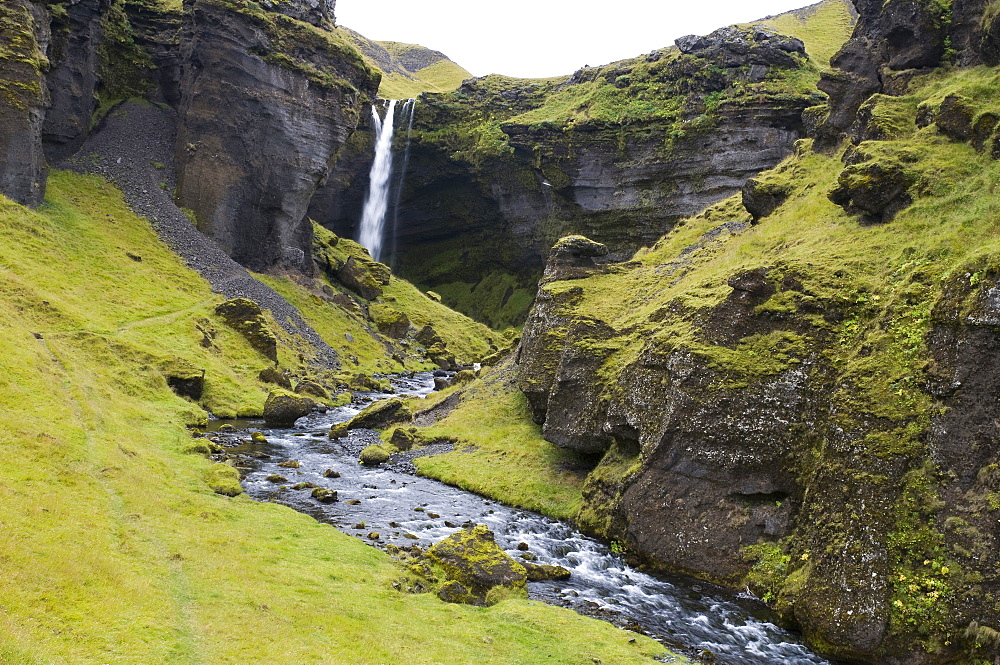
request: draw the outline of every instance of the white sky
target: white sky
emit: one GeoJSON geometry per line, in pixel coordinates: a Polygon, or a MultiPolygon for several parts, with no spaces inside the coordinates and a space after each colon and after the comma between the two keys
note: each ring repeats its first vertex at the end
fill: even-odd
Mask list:
{"type": "Polygon", "coordinates": [[[746,22],[809,5],[817,0],[584,0],[506,0],[502,2],[470,0],[337,0],[335,11],[338,25],[346,26],[373,40],[415,43],[441,52],[477,76],[495,73],[527,78],[569,75],[584,65],[598,66],[672,45],[675,38],[689,34],[705,34],[725,25],[746,22]]]}

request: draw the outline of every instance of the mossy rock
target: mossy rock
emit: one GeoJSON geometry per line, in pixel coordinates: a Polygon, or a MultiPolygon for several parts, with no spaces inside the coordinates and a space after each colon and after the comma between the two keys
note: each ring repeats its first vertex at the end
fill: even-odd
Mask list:
{"type": "Polygon", "coordinates": [[[292,427],[297,419],[310,413],[315,406],[315,401],[307,397],[281,389],[276,389],[270,393],[265,403],[263,416],[267,424],[272,427],[292,427]]]}
{"type": "Polygon", "coordinates": [[[295,386],[294,391],[296,394],[312,396],[325,401],[329,401],[329,395],[325,388],[315,381],[309,380],[303,380],[295,386]]]}
{"type": "Polygon", "coordinates": [[[412,421],[413,415],[406,403],[399,399],[394,398],[374,403],[358,414],[347,423],[347,429],[384,429],[392,424],[412,421]]]}
{"type": "Polygon", "coordinates": [[[471,370],[461,370],[455,374],[451,381],[451,385],[458,386],[470,383],[476,380],[476,373],[471,370]]]}
{"type": "Polygon", "coordinates": [[[829,199],[850,214],[860,214],[863,223],[879,223],[889,221],[901,210],[913,202],[907,191],[914,182],[914,178],[902,166],[891,161],[872,160],[846,167],[838,177],[838,186],[829,193],[829,199]]]}
{"type": "Polygon", "coordinates": [[[332,426],[328,434],[329,438],[334,439],[346,437],[349,433],[348,424],[346,421],[341,423],[337,423],[332,426]]]}
{"type": "Polygon", "coordinates": [[[369,315],[378,330],[384,334],[394,339],[401,339],[406,335],[410,328],[410,320],[405,314],[385,304],[375,303],[369,307],[369,315]]]}
{"type": "Polygon", "coordinates": [[[382,296],[382,288],[375,276],[359,261],[354,257],[350,257],[347,261],[336,273],[336,278],[347,288],[366,300],[374,300],[382,296]]]}
{"type": "Polygon", "coordinates": [[[274,368],[265,368],[259,372],[258,376],[259,380],[266,383],[270,383],[278,385],[288,390],[292,390],[292,384],[287,375],[274,368]]]}
{"type": "Polygon", "coordinates": [[[539,581],[559,581],[571,578],[571,572],[562,566],[545,564],[536,564],[526,561],[522,561],[521,565],[526,569],[528,581],[536,582],[539,581]]]}
{"type": "Polygon", "coordinates": [[[197,439],[187,443],[183,448],[182,453],[189,454],[209,455],[214,451],[208,441],[204,439],[197,439]]]}
{"type": "Polygon", "coordinates": [[[259,444],[266,444],[267,440],[264,434],[258,431],[253,431],[255,432],[251,432],[251,439],[254,443],[259,444]]]}
{"type": "Polygon", "coordinates": [[[327,504],[337,502],[339,499],[338,491],[320,487],[312,489],[311,497],[322,503],[327,504]]]}
{"type": "Polygon", "coordinates": [[[359,461],[366,466],[377,466],[389,460],[391,453],[382,446],[377,444],[373,444],[368,446],[362,450],[359,457],[359,461]]]}
{"type": "Polygon", "coordinates": [[[212,465],[206,472],[206,481],[209,486],[215,493],[227,496],[233,497],[243,493],[243,489],[240,483],[240,479],[239,472],[234,468],[226,464],[218,463],[212,465]]]}
{"type": "Polygon", "coordinates": [[[391,385],[387,380],[380,380],[366,375],[362,373],[358,373],[351,378],[348,383],[348,387],[356,391],[383,392],[389,392],[392,390],[391,385]]]}
{"type": "Polygon", "coordinates": [[[771,180],[752,178],[747,181],[742,189],[742,203],[751,216],[754,223],[769,215],[786,201],[792,190],[791,182],[776,182],[771,180]]]}
{"type": "Polygon", "coordinates": [[[253,348],[272,361],[277,363],[277,338],[271,330],[261,308],[254,302],[245,298],[235,298],[222,303],[216,307],[215,312],[232,328],[241,334],[250,344],[253,348]]]}
{"type": "Polygon", "coordinates": [[[441,566],[448,579],[457,581],[473,596],[485,603],[487,595],[494,587],[504,587],[511,590],[520,590],[525,588],[528,577],[525,567],[511,557],[497,545],[492,531],[486,525],[478,525],[455,533],[429,548],[425,554],[428,559],[441,566]]]}
{"type": "Polygon", "coordinates": [[[393,447],[400,451],[407,451],[416,446],[424,445],[425,441],[423,436],[417,428],[413,427],[409,428],[396,428],[391,435],[389,442],[393,447]]]}

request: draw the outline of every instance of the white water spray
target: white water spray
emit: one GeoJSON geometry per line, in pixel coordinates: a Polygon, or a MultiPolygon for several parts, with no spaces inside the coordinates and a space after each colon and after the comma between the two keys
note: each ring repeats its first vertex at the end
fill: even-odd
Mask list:
{"type": "Polygon", "coordinates": [[[416,98],[411,98],[403,104],[402,115],[408,118],[406,138],[402,164],[400,169],[399,176],[396,180],[396,189],[392,207],[391,238],[389,257],[389,264],[395,271],[399,225],[399,210],[410,153],[410,145],[416,105],[416,98]]]}
{"type": "Polygon", "coordinates": [[[359,241],[369,252],[374,260],[379,261],[381,257],[385,220],[389,202],[393,155],[392,145],[396,100],[388,100],[384,120],[379,114],[377,105],[372,107],[372,115],[376,136],[375,157],[371,168],[369,190],[365,203],[359,233],[359,241]]]}

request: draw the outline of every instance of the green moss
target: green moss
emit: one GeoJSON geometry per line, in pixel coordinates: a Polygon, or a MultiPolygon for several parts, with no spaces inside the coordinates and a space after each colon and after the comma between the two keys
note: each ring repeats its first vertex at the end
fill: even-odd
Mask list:
{"type": "Polygon", "coordinates": [[[773,602],[776,598],[788,574],[790,555],[785,552],[779,543],[769,542],[764,542],[743,547],[741,551],[744,561],[753,563],[753,567],[745,578],[745,584],[766,603],[773,602]]]}
{"type": "Polygon", "coordinates": [[[18,110],[41,106],[43,101],[42,80],[42,73],[49,63],[37,44],[34,30],[35,22],[26,5],[14,2],[6,2],[0,9],[0,61],[3,73],[0,77],[0,92],[6,105],[18,110]]]}
{"type": "Polygon", "coordinates": [[[98,107],[91,121],[93,128],[113,106],[124,100],[144,97],[153,89],[153,72],[155,66],[149,54],[135,42],[135,34],[125,10],[125,0],[115,0],[101,19],[102,36],[97,51],[99,62],[99,83],[97,87],[98,107]]]}
{"type": "Polygon", "coordinates": [[[234,468],[225,464],[213,464],[206,472],[206,481],[209,486],[215,493],[231,497],[238,496],[244,492],[240,484],[239,472],[234,468]]]}

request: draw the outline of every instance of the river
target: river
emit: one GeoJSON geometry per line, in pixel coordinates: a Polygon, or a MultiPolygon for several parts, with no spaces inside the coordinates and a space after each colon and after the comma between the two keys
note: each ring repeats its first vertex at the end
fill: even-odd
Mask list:
{"type": "MultiPolygon", "coordinates": [[[[373,432],[358,429],[345,439],[328,439],[330,425],[348,420],[368,404],[389,394],[358,394],[354,404],[301,418],[292,429],[262,429],[268,443],[244,443],[229,450],[245,474],[243,485],[253,499],[282,503],[376,546],[428,546],[469,524],[486,524],[494,531],[498,543],[516,559],[528,552],[537,563],[563,565],[573,573],[568,581],[529,583],[530,597],[573,608],[624,627],[637,628],[683,654],[729,665],[825,665],[829,662],[810,652],[794,635],[770,622],[768,609],[748,594],[737,594],[692,578],[652,576],[632,568],[609,547],[576,531],[570,524],[511,507],[412,473],[408,462],[371,468],[357,464],[358,452],[377,438],[373,432]],[[311,497],[311,489],[291,489],[300,482],[337,490],[340,501],[324,505],[311,497]],[[287,460],[298,461],[299,469],[277,466],[287,460]],[[267,480],[276,474],[286,478],[287,482],[267,480]]],[[[398,395],[427,395],[434,386],[430,372],[392,379],[398,395]]],[[[237,427],[260,427],[263,423],[242,421],[237,427]]]]}

